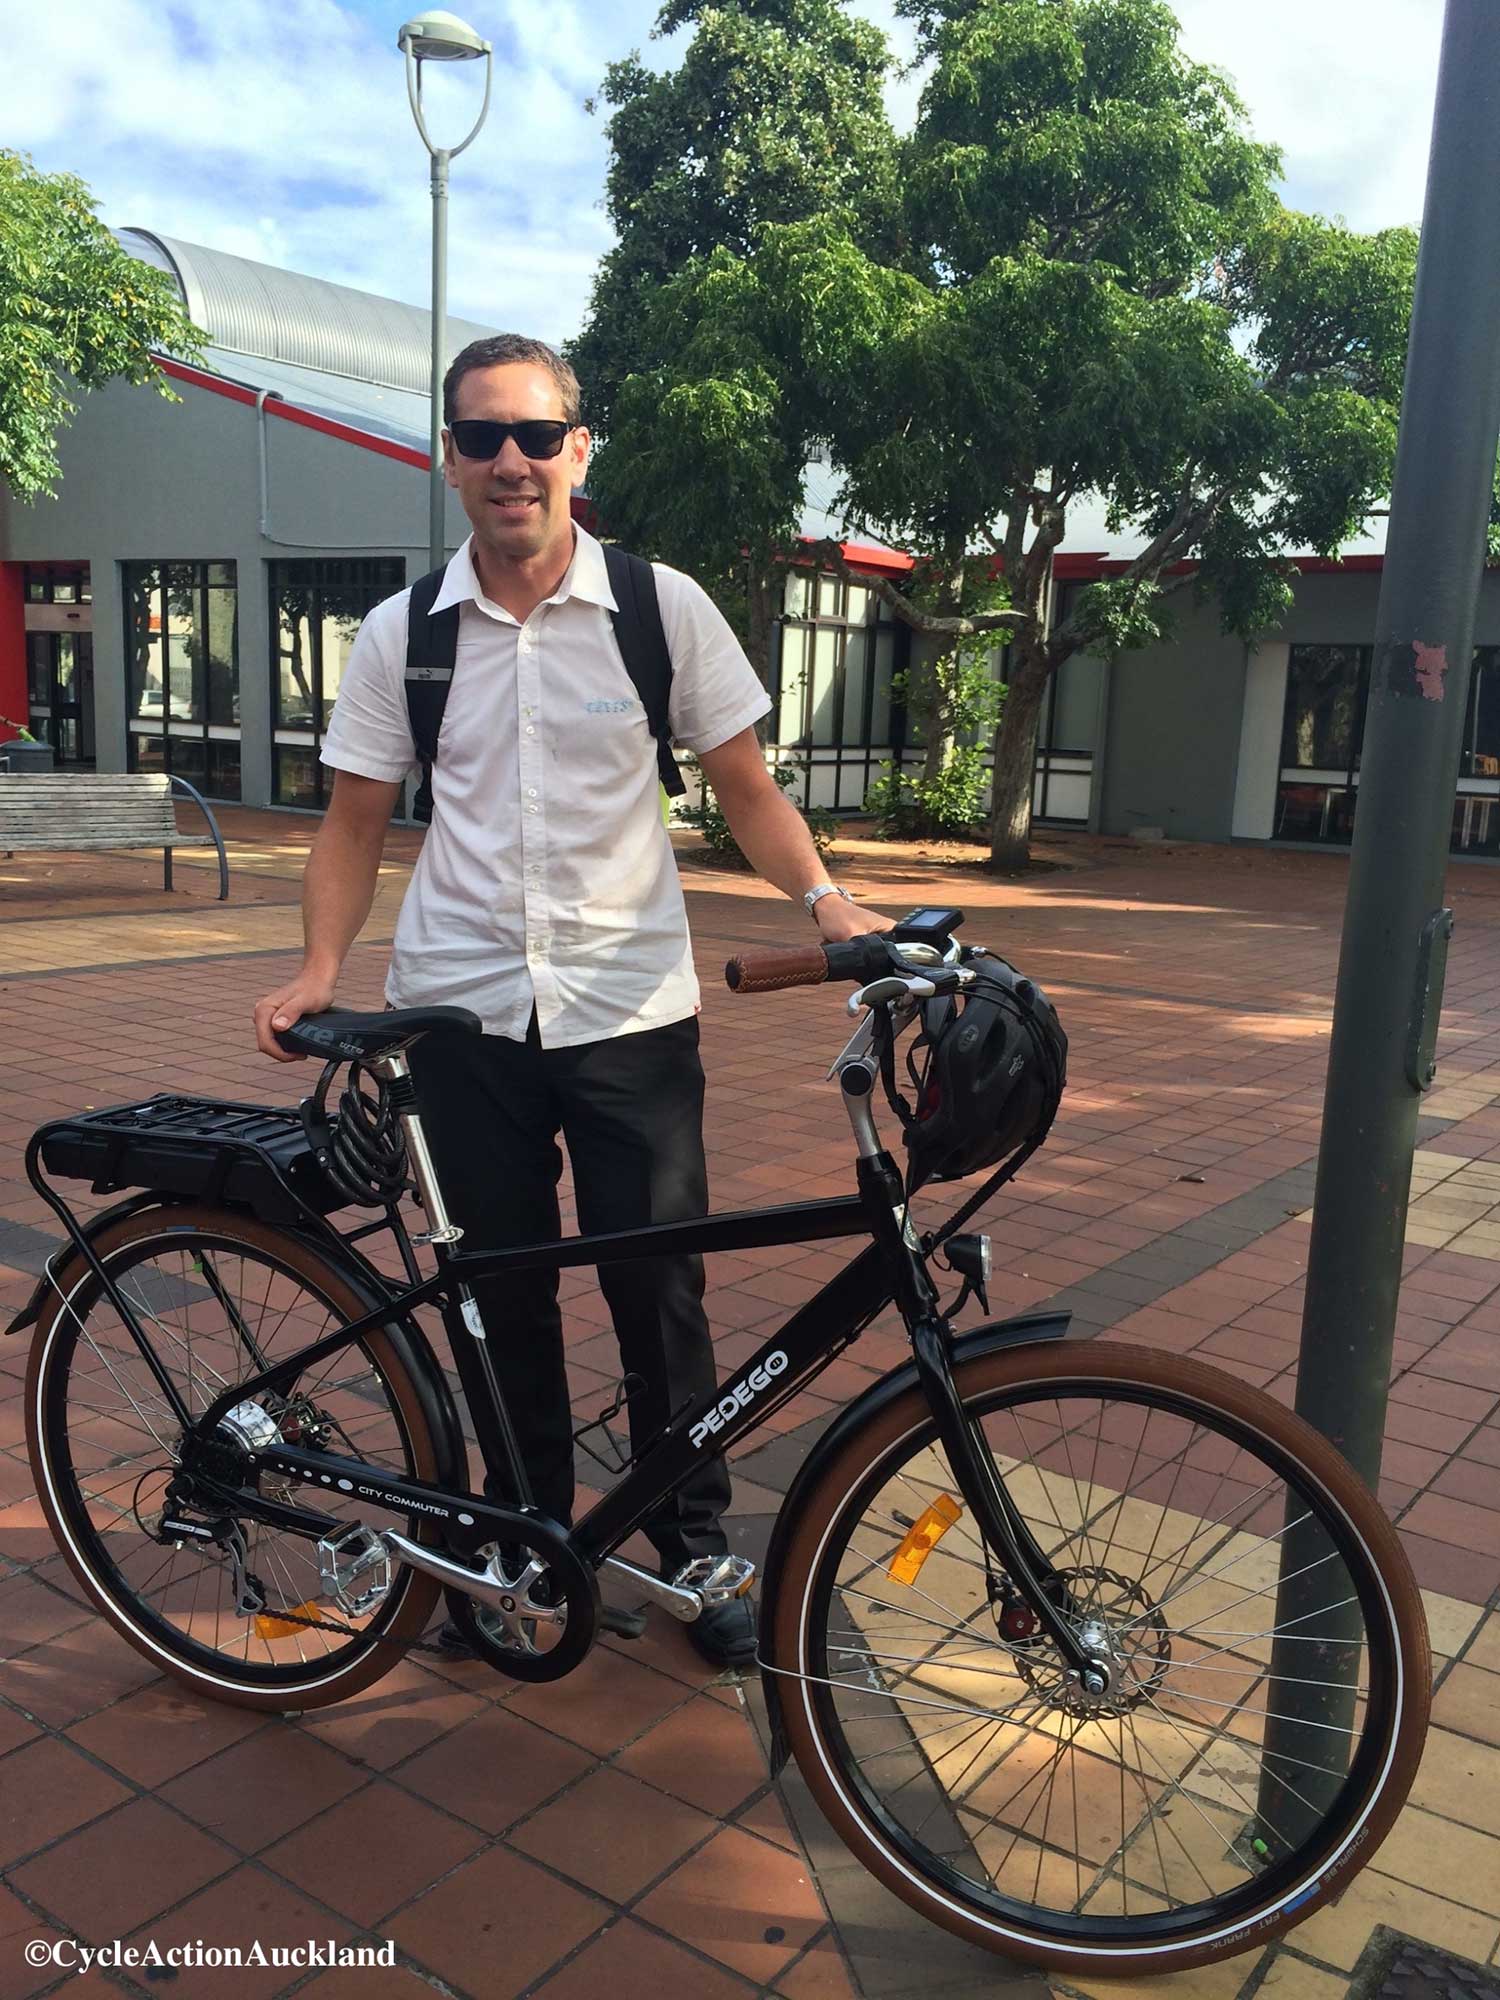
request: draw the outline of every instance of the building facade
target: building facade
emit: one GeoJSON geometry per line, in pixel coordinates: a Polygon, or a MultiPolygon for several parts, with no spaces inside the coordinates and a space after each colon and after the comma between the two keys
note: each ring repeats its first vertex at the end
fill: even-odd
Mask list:
{"type": "MultiPolygon", "coordinates": [[[[214,799],[319,811],[327,801],[318,750],[352,640],[366,611],[426,569],[428,319],[419,309],[132,230],[120,240],[176,277],[190,316],[213,336],[212,368],[163,364],[175,402],[119,383],[88,396],[61,440],[58,497],[25,507],[0,495],[0,752],[16,721],[51,743],[59,768],[174,771],[214,799]]],[[[1183,594],[1170,641],[1110,662],[1077,655],[1056,675],[1044,705],[1032,804],[1041,823],[1122,834],[1154,827],[1175,838],[1346,843],[1352,830],[1381,558],[1300,563],[1293,605],[1281,629],[1250,646],[1222,634],[1215,608],[1183,594]]],[[[887,766],[918,761],[922,747],[901,700],[901,678],[929,643],[894,618],[870,584],[911,568],[900,552],[846,544],[861,582],[791,568],[772,664],[771,752],[799,766],[793,797],[851,814],[887,766]]],[[[1453,830],[1457,852],[1500,853],[1500,573],[1484,576],[1453,830]]],[[[1064,549],[1055,563],[1058,616],[1078,592],[1117,563],[1064,549]]],[[[451,547],[468,529],[451,492],[446,523],[451,547]]],[[[453,321],[451,349],[489,330],[453,321]]]]}

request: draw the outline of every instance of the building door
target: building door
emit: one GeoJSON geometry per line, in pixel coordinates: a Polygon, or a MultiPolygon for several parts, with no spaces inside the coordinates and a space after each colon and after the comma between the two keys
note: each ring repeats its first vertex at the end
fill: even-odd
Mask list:
{"type": "Polygon", "coordinates": [[[38,739],[51,743],[58,768],[92,768],[95,760],[94,683],[92,636],[92,603],[87,570],[76,566],[28,566],[25,575],[25,612],[30,730],[38,739]]]}
{"type": "Polygon", "coordinates": [[[60,768],[93,768],[94,758],[93,654],[90,632],[32,632],[27,635],[30,725],[33,734],[53,747],[55,764],[60,768]]]}

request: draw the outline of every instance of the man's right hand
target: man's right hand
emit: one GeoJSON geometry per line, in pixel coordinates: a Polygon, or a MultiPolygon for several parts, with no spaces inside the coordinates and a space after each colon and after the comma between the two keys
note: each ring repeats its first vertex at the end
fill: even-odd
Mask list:
{"type": "Polygon", "coordinates": [[[285,1051],[276,1040],[274,1030],[288,1028],[303,1016],[323,1012],[332,1004],[335,982],[330,976],[315,974],[304,969],[293,981],[267,995],[256,1003],[253,1014],[257,1047],[261,1053],[283,1062],[302,1061],[308,1058],[285,1051]]]}

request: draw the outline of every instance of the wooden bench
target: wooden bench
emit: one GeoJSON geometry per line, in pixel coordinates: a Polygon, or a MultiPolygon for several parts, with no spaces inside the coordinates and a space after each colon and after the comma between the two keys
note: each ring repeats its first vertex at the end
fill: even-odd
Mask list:
{"type": "Polygon", "coordinates": [[[219,900],[228,897],[228,863],[223,840],[207,801],[184,779],[162,773],[71,773],[0,774],[0,852],[51,851],[162,847],[165,889],[173,887],[172,848],[214,844],[219,860],[219,900]],[[174,788],[201,808],[208,825],[207,833],[182,833],[175,824],[174,788]]]}

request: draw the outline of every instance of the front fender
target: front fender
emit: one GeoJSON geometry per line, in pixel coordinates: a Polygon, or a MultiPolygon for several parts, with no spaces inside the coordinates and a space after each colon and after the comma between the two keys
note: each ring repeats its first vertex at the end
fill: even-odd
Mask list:
{"type": "MultiPolygon", "coordinates": [[[[914,1360],[879,1379],[840,1414],[809,1451],[786,1494],[772,1533],[763,1572],[759,1619],[759,1649],[763,1663],[768,1660],[787,1542],[804,1511],[803,1503],[852,1435],[897,1400],[919,1386],[914,1360]]],[[[1020,1344],[1058,1341],[1069,1337],[1070,1313],[1031,1313],[1005,1320],[983,1323],[953,1338],[952,1359],[955,1364],[1020,1344]]],[[[774,1778],[784,1766],[788,1755],[777,1674],[769,1668],[761,1676],[771,1735],[771,1773],[774,1778]]]]}

